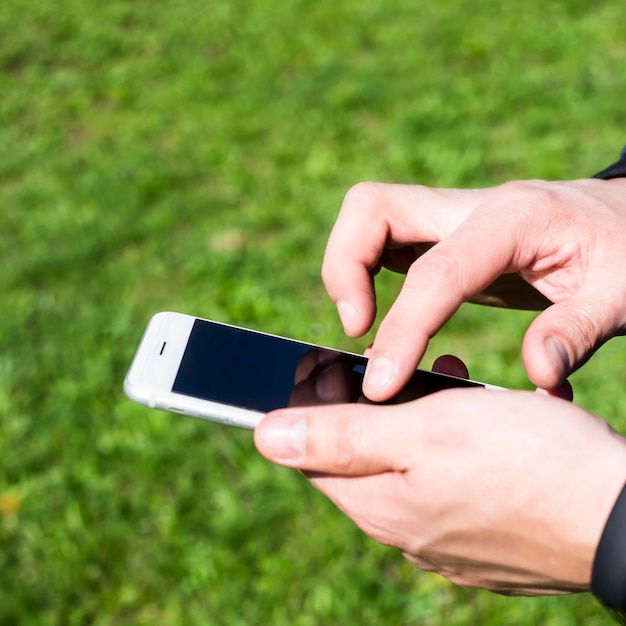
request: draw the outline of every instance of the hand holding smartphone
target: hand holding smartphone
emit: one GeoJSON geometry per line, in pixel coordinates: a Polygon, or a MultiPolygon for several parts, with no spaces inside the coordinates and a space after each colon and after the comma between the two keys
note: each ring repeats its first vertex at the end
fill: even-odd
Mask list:
{"type": "MultiPolygon", "coordinates": [[[[267,412],[284,407],[345,402],[368,402],[361,390],[367,358],[362,356],[178,313],[161,312],[151,319],[140,342],[124,383],[124,390],[131,399],[143,405],[246,429],[254,429],[267,412]]],[[[485,384],[417,369],[411,380],[391,403],[408,401],[443,389],[455,387],[492,387],[485,384]]]]}

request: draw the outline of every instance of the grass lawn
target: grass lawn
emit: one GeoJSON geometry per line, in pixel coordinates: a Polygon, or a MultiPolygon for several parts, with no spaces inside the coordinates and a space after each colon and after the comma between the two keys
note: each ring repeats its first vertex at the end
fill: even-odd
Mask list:
{"type": "MultiPolygon", "coordinates": [[[[345,339],[318,277],[323,248],[346,189],[358,181],[413,182],[441,186],[487,186],[515,178],[566,178],[587,176],[615,160],[626,138],[626,46],[623,3],[617,0],[542,2],[455,0],[447,2],[359,0],[278,2],[269,0],[1,1],[0,6],[0,537],[0,625],[270,625],[369,624],[434,626],[531,624],[595,626],[608,618],[590,596],[518,600],[457,588],[436,575],[417,572],[399,554],[371,542],[297,473],[270,465],[255,452],[250,433],[140,408],[123,397],[122,380],[146,321],[156,310],[175,310],[358,351],[368,342],[345,339]]],[[[433,341],[424,366],[438,353],[452,352],[466,359],[473,377],[505,386],[529,388],[519,357],[520,342],[531,315],[466,306],[433,341]]],[[[578,402],[626,432],[625,359],[622,340],[613,340],[574,379],[578,402]]],[[[378,284],[383,311],[399,288],[399,277],[384,274],[378,284]]]]}

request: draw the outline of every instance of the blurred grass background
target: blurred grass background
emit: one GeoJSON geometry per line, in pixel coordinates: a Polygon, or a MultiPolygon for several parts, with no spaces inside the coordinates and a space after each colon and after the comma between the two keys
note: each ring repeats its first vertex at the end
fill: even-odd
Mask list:
{"type": "MultiPolygon", "coordinates": [[[[414,182],[440,186],[486,186],[517,178],[585,177],[615,160],[625,139],[626,52],[623,3],[616,0],[546,2],[413,1],[193,0],[66,0],[2,0],[0,12],[0,623],[49,625],[336,624],[435,625],[499,624],[596,625],[609,619],[589,596],[517,600],[456,588],[437,576],[417,572],[397,554],[368,540],[297,473],[269,465],[256,454],[250,433],[143,409],[124,399],[121,382],[148,317],[157,310],[176,310],[358,351],[368,343],[346,340],[320,282],[319,271],[325,241],[346,190],[357,181],[414,182]]],[[[520,340],[531,315],[467,306],[436,336],[424,366],[438,353],[453,352],[465,359],[474,378],[512,387],[529,387],[519,360],[520,340]]],[[[578,402],[626,431],[623,343],[609,343],[574,379],[578,402]]],[[[400,285],[398,277],[383,275],[377,285],[384,310],[400,285]]]]}

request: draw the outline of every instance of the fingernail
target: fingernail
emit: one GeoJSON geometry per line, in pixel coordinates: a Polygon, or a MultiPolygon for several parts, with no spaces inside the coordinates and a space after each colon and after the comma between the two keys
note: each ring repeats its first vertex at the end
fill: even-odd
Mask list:
{"type": "Polygon", "coordinates": [[[564,345],[559,338],[553,336],[547,337],[544,343],[548,353],[554,365],[559,371],[559,373],[565,373],[569,371],[570,367],[570,362],[568,353],[564,345]]]}
{"type": "Polygon", "coordinates": [[[341,300],[336,303],[336,307],[341,321],[343,326],[346,331],[350,330],[353,326],[356,319],[356,309],[349,301],[341,300]]]}
{"type": "Polygon", "coordinates": [[[304,458],[306,453],[307,422],[303,417],[296,415],[287,415],[289,416],[272,417],[272,425],[264,429],[263,434],[263,453],[269,457],[281,461],[289,461],[294,462],[304,458]]]}
{"type": "Polygon", "coordinates": [[[382,388],[388,385],[393,379],[395,370],[393,362],[388,357],[382,356],[371,359],[366,369],[365,380],[368,387],[373,388],[382,388]]]}

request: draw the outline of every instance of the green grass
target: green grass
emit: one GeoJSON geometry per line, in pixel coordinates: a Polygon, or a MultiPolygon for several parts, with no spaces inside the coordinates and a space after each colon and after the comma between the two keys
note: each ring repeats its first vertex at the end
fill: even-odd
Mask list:
{"type": "MultiPolygon", "coordinates": [[[[159,310],[172,309],[355,350],[367,344],[345,339],[318,277],[324,244],[346,190],[361,179],[463,186],[493,185],[511,178],[565,178],[589,175],[614,160],[625,138],[626,62],[622,1],[500,2],[497,6],[472,0],[443,2],[362,0],[305,2],[168,0],[33,2],[3,1],[0,5],[0,516],[0,623],[49,625],[222,624],[550,625],[603,624],[607,618],[591,598],[507,599],[484,592],[462,590],[433,575],[418,573],[396,553],[369,541],[297,473],[272,466],[257,455],[249,433],[143,409],[127,401],[121,391],[123,377],[148,316],[159,310]]],[[[530,315],[467,306],[436,337],[427,359],[440,352],[456,352],[470,364],[472,377],[507,386],[528,387],[519,358],[519,344],[530,315]]],[[[577,401],[626,431],[623,344],[616,339],[575,376],[577,401]]],[[[399,286],[398,278],[384,275],[378,285],[384,310],[399,286]]]]}

